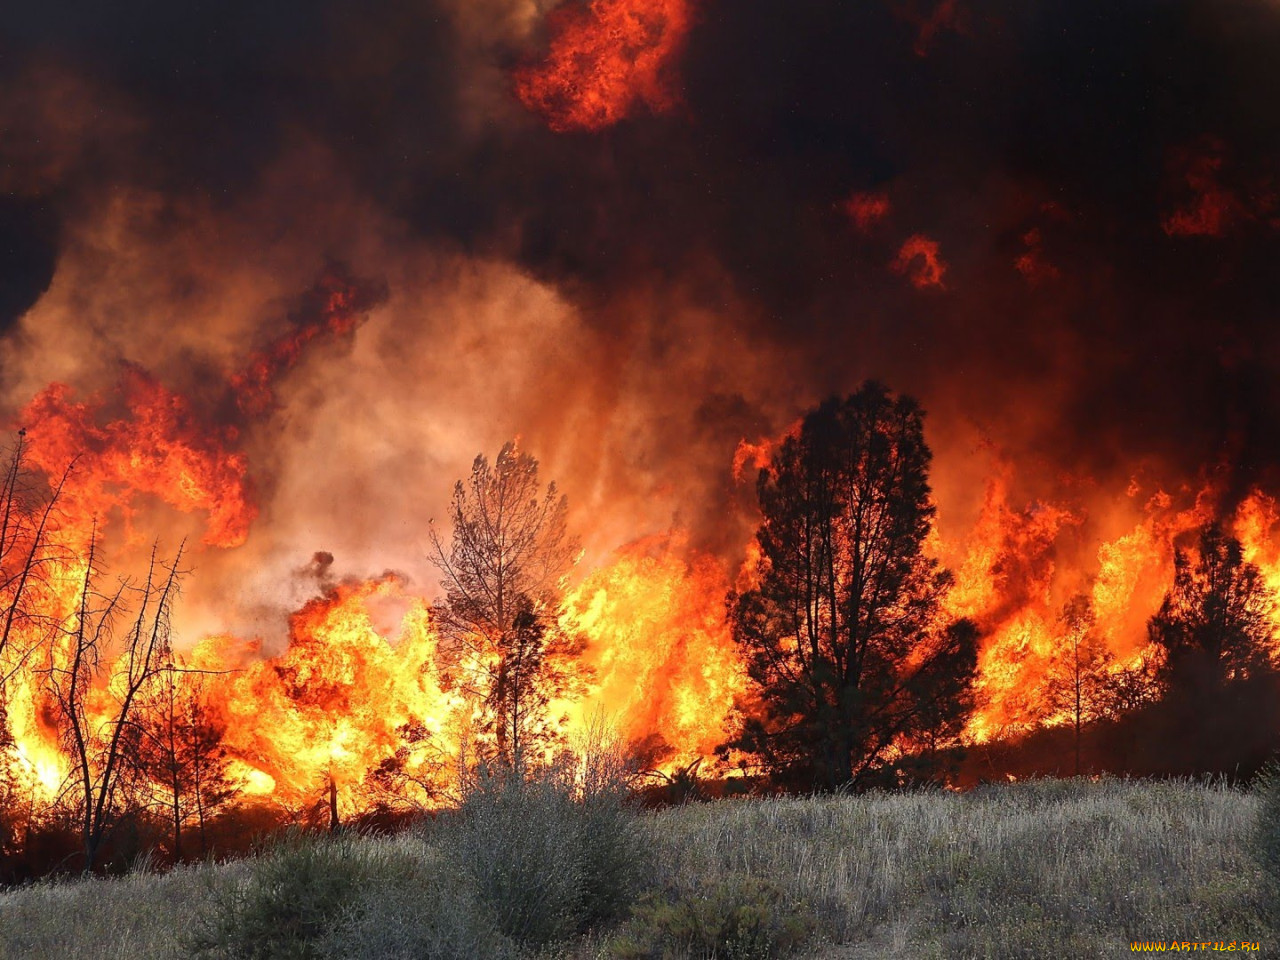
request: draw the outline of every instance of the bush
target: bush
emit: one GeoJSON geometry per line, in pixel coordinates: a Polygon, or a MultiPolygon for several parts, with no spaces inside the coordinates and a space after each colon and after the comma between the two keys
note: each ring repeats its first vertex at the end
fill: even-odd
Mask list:
{"type": "Polygon", "coordinates": [[[185,944],[191,953],[204,957],[286,960],[469,960],[478,956],[503,960],[516,957],[515,946],[498,932],[487,908],[479,902],[473,882],[439,851],[427,848],[411,836],[388,841],[350,836],[328,839],[293,835],[276,842],[254,860],[225,867],[241,875],[211,890],[210,904],[185,944]]]}
{"type": "Polygon", "coordinates": [[[480,901],[471,881],[437,851],[427,849],[410,882],[399,882],[393,877],[382,877],[365,885],[317,945],[316,955],[333,960],[469,960],[482,957],[491,960],[513,960],[518,955],[513,943],[497,931],[492,914],[480,901]]]}
{"type": "Polygon", "coordinates": [[[646,874],[645,849],[638,821],[620,791],[601,790],[584,794],[571,778],[555,769],[528,782],[511,775],[480,777],[456,814],[439,819],[430,834],[473,879],[482,898],[494,912],[500,931],[521,942],[540,945],[565,940],[598,922],[619,917],[636,894],[646,874]]]}
{"type": "Polygon", "coordinates": [[[1268,887],[1267,897],[1272,917],[1280,922],[1280,762],[1273,762],[1263,772],[1256,784],[1259,803],[1255,832],[1257,856],[1265,874],[1268,887]]]}
{"type": "Polygon", "coordinates": [[[764,960],[788,955],[803,947],[813,933],[813,923],[802,903],[791,900],[779,886],[760,878],[740,874],[701,884],[694,889],[647,896],[636,905],[623,931],[611,946],[610,955],[620,960],[666,960],[673,957],[726,960],[764,960]]]}
{"type": "Polygon", "coordinates": [[[372,842],[354,837],[320,839],[294,834],[276,840],[254,860],[238,865],[242,874],[232,882],[211,891],[209,908],[203,913],[190,936],[188,946],[198,956],[277,960],[304,960],[320,956],[318,944],[333,933],[339,920],[350,917],[352,905],[359,901],[358,892],[369,882],[409,882],[416,872],[417,860],[406,852],[379,856],[372,855],[372,842]]]}

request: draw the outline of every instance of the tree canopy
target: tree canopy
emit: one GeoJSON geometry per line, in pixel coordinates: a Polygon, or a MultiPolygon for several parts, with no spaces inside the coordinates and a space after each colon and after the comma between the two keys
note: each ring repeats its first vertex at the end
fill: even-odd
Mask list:
{"type": "Polygon", "coordinates": [[[1257,566],[1245,560],[1242,544],[1213,523],[1201,529],[1194,550],[1177,549],[1173,584],[1149,624],[1149,637],[1162,656],[1159,673],[1163,696],[1151,716],[1157,731],[1148,739],[1162,744],[1169,756],[1163,760],[1166,769],[1176,772],[1221,771],[1239,775],[1257,769],[1280,744],[1280,670],[1277,665],[1276,596],[1257,566]]]}
{"type": "Polygon", "coordinates": [[[971,684],[976,665],[976,629],[968,620],[945,624],[940,604],[952,579],[923,549],[935,518],[928,477],[931,455],[923,435],[923,411],[915,401],[870,382],[849,397],[829,399],[805,417],[796,433],[783,441],[757,481],[762,520],[756,536],[760,559],[757,585],[730,597],[733,632],[754,685],[756,702],[748,706],[741,734],[731,745],[755,757],[782,783],[832,788],[904,772],[905,764],[927,765],[935,747],[957,734],[971,707],[971,684]]]}
{"type": "Polygon", "coordinates": [[[1166,652],[1166,679],[1176,687],[1208,688],[1273,672],[1274,660],[1276,599],[1257,566],[1244,560],[1241,543],[1212,524],[1200,530],[1195,559],[1185,548],[1176,551],[1174,582],[1149,626],[1150,639],[1166,652]]]}

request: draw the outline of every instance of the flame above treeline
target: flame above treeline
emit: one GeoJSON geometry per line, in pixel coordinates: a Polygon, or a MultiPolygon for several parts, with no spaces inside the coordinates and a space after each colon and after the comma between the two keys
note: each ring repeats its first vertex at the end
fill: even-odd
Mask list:
{"type": "MultiPolygon", "coordinates": [[[[221,730],[243,795],[303,807],[332,783],[347,813],[390,800],[413,805],[445,802],[475,734],[480,707],[442,658],[429,587],[392,571],[367,578],[331,578],[332,555],[318,554],[310,566],[313,596],[287,616],[287,645],[273,654],[261,637],[212,632],[177,639],[182,660],[202,676],[201,697],[221,730]]],[[[1146,623],[1172,582],[1174,552],[1208,522],[1222,520],[1273,588],[1280,588],[1280,505],[1257,490],[1223,514],[1213,483],[1169,492],[1145,488],[1136,476],[1124,491],[1061,503],[1011,501],[1014,467],[987,449],[991,469],[974,523],[957,532],[942,515],[929,547],[956,575],[946,615],[973,618],[981,629],[977,708],[962,739],[970,744],[1063,722],[1048,688],[1049,670],[1068,642],[1061,614],[1065,601],[1082,592],[1091,598],[1101,636],[1120,670],[1146,653],[1146,623]]],[[[41,390],[18,416],[29,462],[52,484],[65,474],[53,537],[65,550],[38,601],[52,622],[73,620],[84,582],[83,554],[94,528],[123,564],[144,535],[170,539],[163,523],[198,517],[204,554],[241,549],[252,537],[257,518],[253,465],[241,448],[243,430],[275,407],[275,381],[286,376],[312,341],[351,339],[386,294],[330,267],[291,317],[289,329],[232,369],[199,400],[183,396],[144,368],[127,366],[115,390],[84,399],[60,383],[41,390]],[[140,511],[156,529],[138,530],[140,511]]],[[[716,748],[728,738],[749,688],[725,616],[730,588],[750,584],[757,556],[749,540],[728,557],[708,553],[675,528],[626,542],[574,571],[558,616],[565,631],[585,639],[571,694],[549,706],[567,745],[604,722],[656,770],[669,772],[699,761],[716,770],[716,748]]],[[[7,716],[15,755],[33,793],[51,801],[71,774],[41,677],[60,653],[57,645],[8,667],[7,716]]],[[[767,463],[777,437],[744,438],[725,470],[742,487],[767,463]]],[[[105,688],[89,704],[106,720],[113,704],[105,688]]],[[[40,645],[30,637],[12,648],[28,653],[40,645]]]]}

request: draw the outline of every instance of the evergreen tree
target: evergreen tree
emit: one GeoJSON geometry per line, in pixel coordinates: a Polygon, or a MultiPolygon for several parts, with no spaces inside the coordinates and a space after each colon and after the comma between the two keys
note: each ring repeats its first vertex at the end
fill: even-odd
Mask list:
{"type": "Polygon", "coordinates": [[[1213,524],[1201,529],[1195,554],[1181,548],[1175,554],[1174,583],[1149,625],[1150,640],[1161,653],[1159,677],[1163,697],[1153,710],[1154,745],[1162,772],[1195,773],[1208,772],[1251,773],[1280,745],[1280,674],[1276,660],[1276,597],[1256,565],[1245,561],[1240,543],[1213,524]]]}
{"type": "Polygon", "coordinates": [[[1081,773],[1081,754],[1082,732],[1085,725],[1102,717],[1109,703],[1108,694],[1109,669],[1114,659],[1096,628],[1096,618],[1091,599],[1081,593],[1067,602],[1058,621],[1064,630],[1059,651],[1050,664],[1047,678],[1050,688],[1049,705],[1053,711],[1066,710],[1071,718],[1074,738],[1074,771],[1077,776],[1081,773]]]}
{"type": "Polygon", "coordinates": [[[846,399],[830,399],[805,417],[798,433],[784,441],[759,477],[758,492],[763,520],[756,537],[761,557],[758,586],[730,597],[733,630],[757,696],[734,746],[755,756],[779,780],[796,786],[832,788],[902,773],[909,766],[926,775],[937,747],[957,735],[971,708],[971,684],[976,665],[976,630],[968,620],[944,625],[940,604],[952,578],[923,552],[935,513],[928,483],[930,452],[923,437],[923,414],[917,403],[871,382],[846,399]]]}

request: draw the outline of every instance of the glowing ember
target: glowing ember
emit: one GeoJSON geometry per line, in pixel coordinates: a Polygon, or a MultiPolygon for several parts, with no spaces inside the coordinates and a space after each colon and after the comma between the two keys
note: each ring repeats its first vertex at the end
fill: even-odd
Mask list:
{"type": "Polygon", "coordinates": [[[1026,250],[1015,259],[1015,267],[1031,286],[1037,286],[1047,281],[1057,279],[1060,275],[1060,271],[1044,257],[1042,232],[1039,228],[1033,228],[1022,237],[1026,250]]]}
{"type": "Polygon", "coordinates": [[[1237,222],[1248,214],[1243,205],[1232,192],[1221,184],[1220,177],[1226,153],[1225,145],[1214,139],[1198,148],[1179,151],[1174,154],[1173,166],[1179,170],[1185,185],[1184,190],[1192,195],[1187,203],[1166,216],[1162,224],[1165,233],[1172,237],[1202,236],[1221,237],[1237,222]]]}

